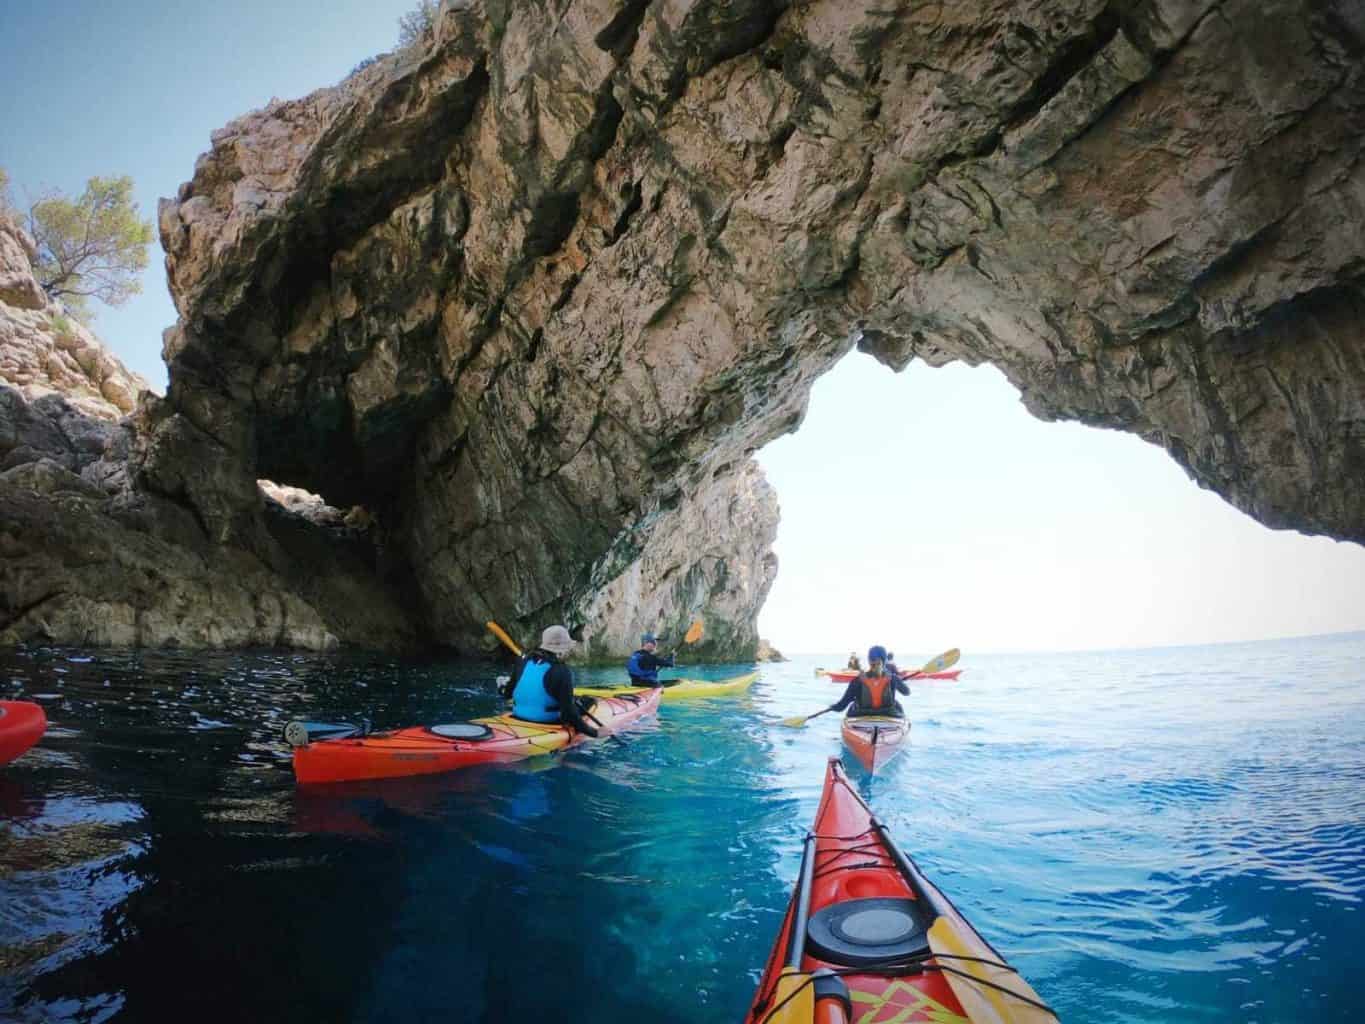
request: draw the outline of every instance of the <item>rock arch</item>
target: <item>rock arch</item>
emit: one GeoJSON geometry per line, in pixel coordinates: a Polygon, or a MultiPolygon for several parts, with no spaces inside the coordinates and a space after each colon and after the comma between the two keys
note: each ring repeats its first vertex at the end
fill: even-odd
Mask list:
{"type": "Polygon", "coordinates": [[[479,642],[488,616],[528,630],[556,617],[622,639],[642,623],[676,625],[704,606],[721,625],[710,653],[739,653],[754,644],[753,619],[771,581],[776,502],[749,456],[766,441],[800,424],[811,382],[855,345],[896,369],[913,359],[997,364],[1036,414],[1126,429],[1164,446],[1196,480],[1267,524],[1365,542],[1365,17],[1350,0],[1025,0],[982,4],[901,0],[772,0],[444,2],[432,37],[301,100],[273,103],[222,128],[176,199],[162,202],[159,225],[180,320],[166,335],[171,391],[144,424],[139,478],[147,489],[189,505],[219,543],[237,544],[260,528],[255,480],[262,476],[374,511],[386,550],[410,572],[433,638],[465,647],[479,642]]]}

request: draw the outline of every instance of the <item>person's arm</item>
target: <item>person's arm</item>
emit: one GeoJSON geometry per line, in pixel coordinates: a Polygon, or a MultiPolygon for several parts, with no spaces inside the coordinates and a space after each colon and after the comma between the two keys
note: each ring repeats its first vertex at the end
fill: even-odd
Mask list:
{"type": "Polygon", "coordinates": [[[842,711],[856,700],[859,688],[859,679],[857,677],[849,683],[843,695],[838,702],[830,706],[827,710],[834,711],[842,711]]]}
{"type": "Polygon", "coordinates": [[[674,667],[676,652],[656,659],[659,667],[674,667]]]}
{"type": "Polygon", "coordinates": [[[590,737],[597,737],[600,732],[583,718],[574,699],[572,671],[563,663],[555,663],[547,674],[548,691],[559,706],[562,723],[590,737]]]}
{"type": "Polygon", "coordinates": [[[516,686],[528,659],[522,656],[519,660],[507,682],[503,684],[500,690],[501,696],[507,699],[511,699],[516,686]]]}
{"type": "Polygon", "coordinates": [[[907,682],[905,681],[898,675],[894,677],[893,685],[895,690],[907,696],[910,694],[910,689],[907,682]]]}

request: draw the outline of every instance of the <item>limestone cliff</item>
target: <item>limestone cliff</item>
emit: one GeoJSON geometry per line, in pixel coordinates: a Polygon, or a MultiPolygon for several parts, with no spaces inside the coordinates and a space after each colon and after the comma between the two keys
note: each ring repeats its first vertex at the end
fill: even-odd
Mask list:
{"type": "MultiPolygon", "coordinates": [[[[524,635],[557,618],[620,642],[645,622],[684,623],[718,591],[704,563],[712,535],[669,537],[668,531],[727,529],[724,586],[760,599],[772,566],[738,522],[761,535],[777,515],[771,495],[726,521],[712,513],[752,479],[751,453],[800,421],[811,382],[855,345],[896,369],[910,360],[992,362],[1009,375],[1034,413],[1129,430],[1164,446],[1196,480],[1267,523],[1365,542],[1365,19],[1357,0],[1016,0],[988,3],[845,0],[522,0],[445,2],[428,40],[362,69],[339,86],[247,115],[225,127],[158,219],[179,321],[166,338],[171,390],[147,412],[134,459],[138,492],[185,509],[217,550],[261,550],[259,477],[307,489],[337,508],[363,507],[428,636],[466,648],[481,643],[490,616],[524,635]]],[[[735,645],[750,645],[753,624],[733,623],[735,645]]]]}
{"type": "Polygon", "coordinates": [[[134,402],[147,383],[123,367],[93,335],[47,298],[32,272],[33,243],[5,212],[0,210],[0,570],[0,643],[49,641],[96,645],[179,645],[205,647],[281,644],[321,648],[336,644],[339,637],[387,645],[411,639],[415,631],[398,604],[375,581],[363,540],[345,536],[348,530],[323,530],[257,497],[262,551],[213,544],[189,508],[134,486],[127,469],[139,436],[134,402]]]}

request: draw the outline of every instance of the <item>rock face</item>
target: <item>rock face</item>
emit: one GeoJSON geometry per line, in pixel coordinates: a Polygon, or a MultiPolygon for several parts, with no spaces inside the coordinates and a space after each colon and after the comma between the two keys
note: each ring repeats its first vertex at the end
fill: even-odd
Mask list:
{"type": "Polygon", "coordinates": [[[286,645],[324,649],[341,637],[381,645],[411,643],[417,630],[402,606],[375,577],[374,552],[364,536],[343,528],[324,529],[258,497],[252,521],[257,526],[252,545],[225,546],[213,543],[189,507],[136,486],[128,470],[140,442],[139,416],[127,416],[146,381],[129,372],[87,331],[48,300],[31,273],[32,244],[0,210],[0,442],[0,643],[52,641],[90,645],[181,645],[199,647],[286,645]]]}
{"type": "Polygon", "coordinates": [[[846,0],[526,0],[520,4],[447,0],[425,44],[379,60],[336,87],[231,122],[158,218],[180,320],[165,338],[171,388],[145,415],[133,462],[138,492],[184,508],[217,551],[264,549],[259,477],[315,492],[335,508],[364,507],[386,561],[415,595],[426,635],[464,648],[482,643],[488,617],[525,636],[554,619],[586,627],[603,655],[646,623],[679,626],[717,601],[717,656],[753,651],[747,601],[760,601],[773,567],[757,539],[777,513],[755,482],[751,453],[800,422],[811,382],[855,345],[897,370],[913,359],[997,364],[1036,414],[1129,430],[1165,447],[1197,481],[1268,524],[1365,542],[1365,14],[1356,0],[1013,0],[989,3],[846,0]]]}
{"type": "Polygon", "coordinates": [[[145,379],[125,369],[82,324],[65,313],[60,305],[49,302],[31,267],[37,251],[31,238],[4,210],[0,210],[0,378],[33,399],[46,394],[63,394],[71,404],[92,417],[113,421],[133,411],[138,393],[149,388],[145,379]]]}

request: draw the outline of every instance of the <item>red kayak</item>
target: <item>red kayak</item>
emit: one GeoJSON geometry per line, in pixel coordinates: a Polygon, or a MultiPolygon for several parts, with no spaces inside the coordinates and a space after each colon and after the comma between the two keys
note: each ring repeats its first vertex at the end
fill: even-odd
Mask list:
{"type": "Polygon", "coordinates": [[[813,830],[807,835],[797,885],[745,1023],[752,1024],[896,1024],[903,1022],[936,1022],[940,1024],[1052,1024],[1057,1016],[895,844],[885,828],[851,787],[837,760],[831,758],[813,830]]]}
{"type": "Polygon", "coordinates": [[[910,724],[906,718],[886,715],[847,716],[843,721],[841,732],[844,743],[869,772],[875,773],[903,749],[909,734],[910,724]]]}
{"type": "MultiPolygon", "coordinates": [[[[452,724],[414,727],[372,734],[361,727],[292,721],[285,727],[285,739],[294,748],[292,764],[299,784],[329,783],[433,774],[491,762],[510,762],[576,745],[589,738],[560,724],[527,722],[507,714],[452,724]]],[[[657,709],[662,688],[623,689],[618,696],[596,698],[587,714],[611,732],[657,709]]]]}
{"type": "Polygon", "coordinates": [[[0,766],[13,761],[35,744],[46,730],[47,720],[43,707],[35,703],[23,701],[0,701],[0,766]]]}
{"type": "MultiPolygon", "coordinates": [[[[899,675],[903,680],[926,679],[956,681],[963,671],[959,669],[928,673],[924,673],[913,670],[902,670],[899,675]]],[[[825,676],[832,682],[847,683],[853,680],[858,673],[853,670],[831,670],[819,669],[818,673],[825,676]]]]}

